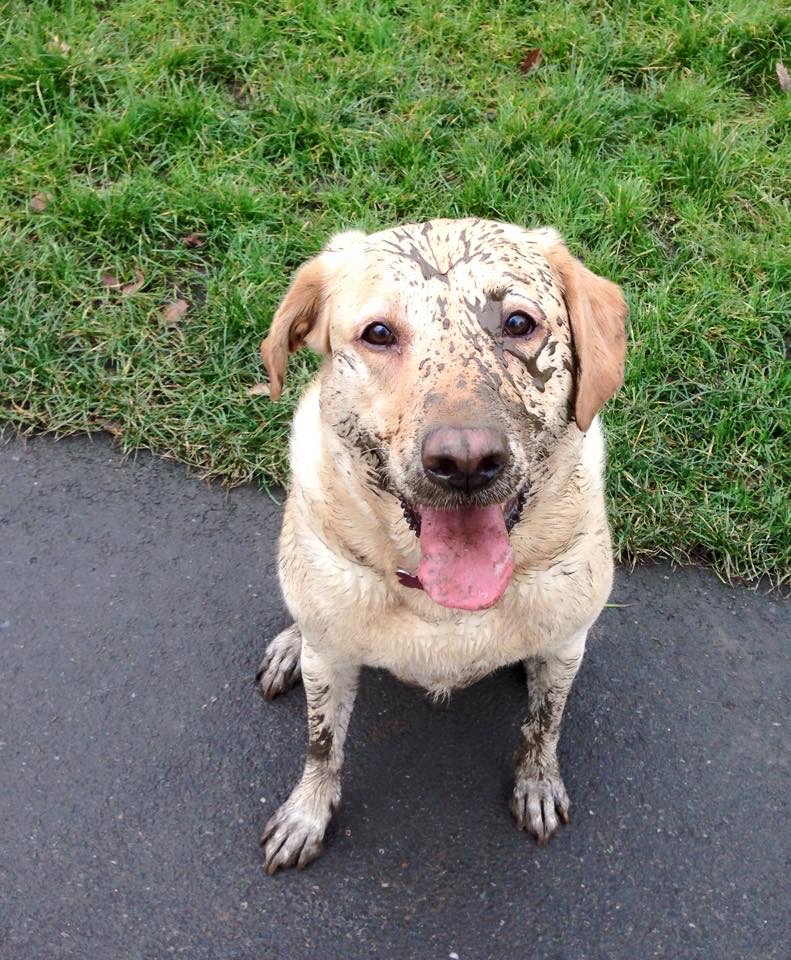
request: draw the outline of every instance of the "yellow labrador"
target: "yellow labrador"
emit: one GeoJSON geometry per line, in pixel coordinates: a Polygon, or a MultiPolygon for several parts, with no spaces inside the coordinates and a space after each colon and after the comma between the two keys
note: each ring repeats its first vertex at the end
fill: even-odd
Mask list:
{"type": "Polygon", "coordinates": [[[528,683],[527,710],[518,749],[511,809],[518,825],[544,844],[568,816],[569,802],[555,751],[568,692],[582,659],[587,632],[601,611],[611,588],[613,566],[603,487],[604,441],[595,414],[623,381],[626,306],[619,288],[572,258],[555,230],[526,228],[470,218],[411,224],[369,235],[342,233],[297,272],[261,347],[273,401],[281,394],[288,354],[306,345],[325,355],[321,370],[303,396],[294,419],[290,450],[293,480],[286,504],[279,553],[281,585],[294,624],[269,643],[258,680],[269,699],[302,677],[307,697],[309,743],[303,775],[286,802],[269,820],[263,838],[267,870],[305,865],[319,855],[326,827],[339,802],[344,743],[361,665],[384,668],[440,697],[516,660],[525,662],[528,683]]]}

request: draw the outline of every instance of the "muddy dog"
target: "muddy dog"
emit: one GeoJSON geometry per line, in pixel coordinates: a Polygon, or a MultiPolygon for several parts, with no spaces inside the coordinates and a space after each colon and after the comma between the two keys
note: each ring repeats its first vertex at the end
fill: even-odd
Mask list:
{"type": "Polygon", "coordinates": [[[261,347],[273,401],[281,395],[288,354],[306,345],[325,355],[321,370],[298,404],[290,442],[291,481],[279,547],[279,579],[294,623],[269,644],[257,679],[266,698],[273,698],[302,677],[307,699],[309,742],[302,779],[266,826],[263,841],[267,871],[307,864],[320,854],[325,830],[340,799],[343,750],[361,666],[382,667],[440,697],[505,665],[523,660],[527,674],[527,702],[510,805],[517,824],[545,844],[570,812],[556,753],[562,714],[589,632],[611,590],[613,564],[603,488],[604,441],[595,414],[623,382],[626,306],[619,288],[572,258],[556,231],[470,219],[411,224],[369,235],[345,232],[298,270],[261,347]]]}

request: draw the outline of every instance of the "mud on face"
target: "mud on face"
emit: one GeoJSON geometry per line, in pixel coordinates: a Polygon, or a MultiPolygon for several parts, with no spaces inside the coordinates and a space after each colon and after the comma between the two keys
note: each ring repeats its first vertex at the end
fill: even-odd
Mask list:
{"type": "Polygon", "coordinates": [[[574,385],[571,329],[561,288],[544,253],[546,234],[484,221],[439,221],[396,228],[363,239],[339,270],[329,305],[330,368],[322,382],[322,413],[341,437],[366,463],[370,483],[403,497],[410,504],[448,509],[467,504],[483,506],[511,501],[542,478],[543,466],[570,424],[574,385]],[[427,470],[426,441],[442,427],[457,430],[433,460],[442,466],[443,450],[449,454],[442,470],[427,470]],[[504,443],[505,452],[497,452],[498,469],[490,469],[483,483],[477,466],[504,443]]]}

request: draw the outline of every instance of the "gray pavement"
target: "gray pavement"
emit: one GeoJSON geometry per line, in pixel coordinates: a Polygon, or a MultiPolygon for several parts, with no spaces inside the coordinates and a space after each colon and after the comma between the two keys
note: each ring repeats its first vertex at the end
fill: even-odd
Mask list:
{"type": "Polygon", "coordinates": [[[342,808],[323,857],[305,872],[266,877],[257,844],[261,828],[298,776],[306,730],[301,688],[267,705],[252,684],[265,641],[287,623],[274,574],[279,507],[258,490],[210,487],[180,467],[143,454],[125,462],[105,438],[0,444],[0,958],[106,960],[312,958],[551,958],[557,960],[654,957],[777,960],[791,956],[789,841],[789,604],[772,596],[724,586],[705,570],[655,566],[619,573],[612,600],[628,605],[606,610],[595,629],[567,711],[560,755],[573,805],[572,823],[543,850],[514,828],[507,810],[511,759],[524,702],[523,678],[517,668],[501,671],[439,707],[382,673],[366,673],[351,727],[342,808]]]}

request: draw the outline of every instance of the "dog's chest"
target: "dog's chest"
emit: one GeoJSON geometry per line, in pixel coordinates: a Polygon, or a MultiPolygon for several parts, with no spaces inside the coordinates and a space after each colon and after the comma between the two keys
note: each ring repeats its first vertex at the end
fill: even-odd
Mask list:
{"type": "Polygon", "coordinates": [[[364,665],[386,669],[405,682],[422,687],[438,695],[469,685],[504,665],[516,662],[537,652],[548,637],[547,631],[533,630],[515,616],[510,604],[505,603],[502,609],[482,611],[475,614],[463,613],[438,620],[426,619],[404,606],[386,606],[367,610],[362,605],[342,623],[337,623],[327,639],[342,654],[364,665]]]}
{"type": "Polygon", "coordinates": [[[457,637],[454,642],[449,642],[447,637],[433,638],[413,638],[411,642],[402,637],[401,642],[388,645],[386,641],[380,649],[373,652],[366,659],[368,665],[385,668],[403,682],[418,686],[437,696],[446,696],[453,690],[465,687],[481,679],[502,666],[520,659],[524,655],[514,650],[509,653],[501,644],[487,648],[483,643],[457,637]]]}
{"type": "Polygon", "coordinates": [[[334,650],[335,657],[357,664],[386,669],[401,680],[440,695],[475,682],[499,668],[553,648],[595,617],[607,591],[607,583],[597,590],[579,580],[581,572],[569,577],[560,570],[516,576],[503,599],[491,609],[473,612],[453,611],[435,606],[422,592],[398,586],[397,578],[345,559],[313,536],[297,536],[293,524],[301,528],[304,514],[289,511],[284,540],[281,544],[281,581],[291,611],[311,641],[334,650]]]}

